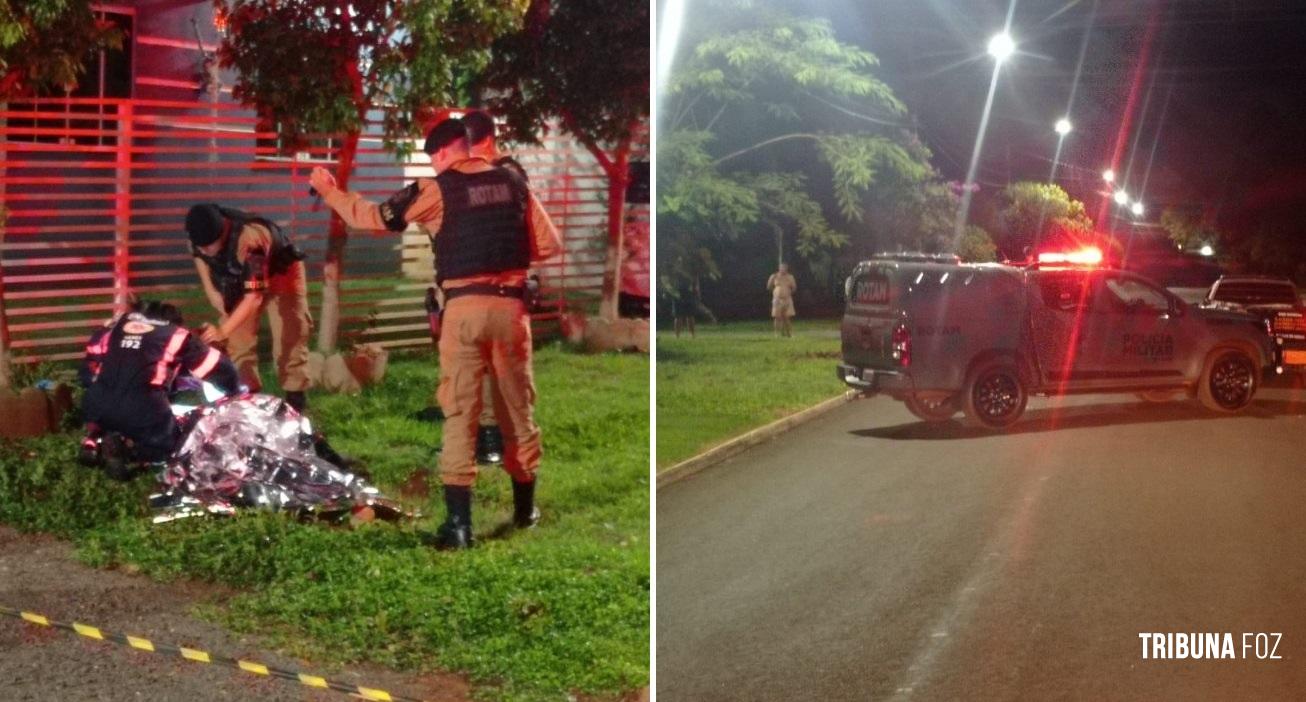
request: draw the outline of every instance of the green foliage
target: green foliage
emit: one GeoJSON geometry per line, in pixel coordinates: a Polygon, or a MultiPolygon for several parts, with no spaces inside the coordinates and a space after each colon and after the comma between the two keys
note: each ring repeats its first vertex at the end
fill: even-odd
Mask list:
{"type": "Polygon", "coordinates": [[[1273,208],[1258,214],[1258,221],[1247,225],[1247,229],[1238,236],[1229,236],[1219,243],[1221,255],[1234,263],[1238,269],[1268,275],[1290,278],[1300,285],[1306,285],[1306,238],[1301,227],[1299,211],[1293,208],[1273,208]]]}
{"type": "MultiPolygon", "coordinates": [[[[144,509],[149,479],[122,485],[75,464],[76,436],[68,434],[0,445],[0,521],[25,529],[53,532],[74,539],[84,560],[99,567],[130,566],[159,579],[197,578],[243,589],[211,615],[238,631],[256,633],[289,652],[321,662],[369,661],[409,671],[442,670],[467,673],[478,686],[477,697],[506,700],[563,700],[570,695],[614,697],[648,683],[650,570],[648,532],[648,358],[640,355],[574,355],[551,346],[536,353],[537,416],[542,428],[546,452],[538,494],[545,521],[534,531],[487,538],[512,512],[511,482],[501,469],[485,469],[476,485],[475,525],[481,544],[472,552],[452,554],[433,551],[420,538],[444,517],[437,489],[431,499],[414,506],[427,515],[414,525],[373,524],[347,531],[264,512],[151,526],[144,509]]],[[[409,417],[428,403],[437,371],[433,358],[425,356],[392,357],[385,382],[354,397],[311,393],[314,420],[341,452],[363,461],[387,495],[415,469],[436,466],[440,429],[409,417]]]]}
{"type": "Polygon", "coordinates": [[[1184,250],[1197,249],[1205,245],[1210,245],[1214,246],[1221,242],[1222,237],[1220,232],[1213,227],[1203,223],[1200,217],[1193,213],[1179,211],[1172,208],[1168,208],[1162,212],[1159,222],[1171,240],[1184,250]]]}
{"type": "Polygon", "coordinates": [[[781,173],[768,172],[756,174],[740,174],[740,180],[742,185],[757,195],[759,208],[780,237],[786,228],[797,228],[795,247],[800,254],[808,256],[825,249],[837,248],[847,242],[847,236],[830,228],[819,204],[805,190],[805,176],[800,173],[781,173]]]}
{"type": "Polygon", "coordinates": [[[999,214],[1001,230],[998,246],[1009,258],[1021,259],[1025,248],[1055,237],[1082,240],[1090,236],[1093,230],[1093,224],[1087,213],[1083,203],[1070,197],[1060,186],[1049,183],[1022,181],[1007,186],[1002,193],[1004,205],[999,214]]]}
{"type": "Polygon", "coordinates": [[[996,260],[997,248],[987,231],[977,225],[968,225],[953,252],[967,262],[992,262],[996,260]]]}
{"type": "Polygon", "coordinates": [[[85,71],[85,58],[93,49],[121,50],[123,34],[110,23],[100,21],[93,15],[91,0],[0,0],[0,101],[22,95],[74,88],[85,71]]]}
{"type": "Polygon", "coordinates": [[[712,166],[708,146],[716,138],[711,132],[699,130],[682,130],[660,138],[658,146],[658,203],[659,245],[663,228],[688,230],[695,228],[705,228],[721,235],[733,237],[746,227],[757,222],[760,216],[759,194],[737,179],[725,177],[712,166]]]}
{"type": "Polygon", "coordinates": [[[672,130],[697,123],[704,115],[710,115],[722,105],[738,107],[761,103],[780,115],[798,116],[810,110],[809,100],[855,99],[854,105],[870,109],[883,120],[894,120],[906,111],[888,86],[870,72],[879,63],[874,54],[837,40],[828,19],[795,17],[761,7],[750,9],[719,3],[701,8],[701,26],[710,34],[700,35],[691,57],[675,69],[668,84],[672,130]]]}
{"type": "Polygon", "coordinates": [[[304,145],[311,134],[339,134],[359,131],[369,107],[381,110],[387,148],[404,154],[434,107],[467,103],[469,79],[488,64],[492,41],[520,25],[520,9],[516,0],[411,0],[358,0],[322,3],[299,0],[214,0],[216,8],[228,17],[228,33],[219,50],[222,66],[238,71],[233,97],[256,107],[260,115],[272,123],[290,149],[304,145]]]}
{"type": "Polygon", "coordinates": [[[933,178],[896,178],[886,179],[863,199],[867,235],[876,250],[922,251],[932,253],[952,251],[956,216],[960,201],[946,184],[933,178]]]}
{"type": "Polygon", "coordinates": [[[892,181],[918,185],[933,177],[928,152],[902,133],[903,105],[873,72],[879,62],[871,52],[837,41],[829,20],[791,16],[760,3],[716,1],[698,5],[683,40],[687,45],[668,80],[658,150],[659,272],[664,289],[694,287],[705,273],[716,268],[713,258],[729,247],[758,247],[770,239],[778,257],[790,248],[816,269],[851,238],[828,218],[820,198],[831,192],[841,217],[847,224],[865,221],[867,194],[892,181]],[[835,124],[829,132],[806,132],[794,127],[806,124],[835,124]]]}
{"type": "Polygon", "coordinates": [[[534,0],[526,13],[526,20],[519,31],[504,35],[494,44],[493,59],[476,83],[488,106],[505,117],[514,140],[533,143],[545,132],[548,119],[562,118],[563,129],[583,140],[611,148],[630,139],[633,130],[649,113],[649,4],[644,2],[612,2],[605,0],[534,0]]]}
{"type": "Polygon", "coordinates": [[[862,199],[872,185],[889,178],[898,183],[913,186],[923,183],[935,173],[928,163],[928,153],[911,153],[903,146],[885,137],[855,134],[829,136],[821,139],[818,146],[822,156],[832,169],[835,198],[845,219],[852,221],[862,221],[862,199]]]}
{"type": "Polygon", "coordinates": [[[776,338],[769,323],[749,323],[699,327],[695,338],[659,332],[657,372],[657,459],[659,469],[671,466],[721,442],[823,400],[837,396],[844,388],[831,370],[839,355],[839,338],[829,333],[837,321],[797,321],[793,338],[776,338]]]}

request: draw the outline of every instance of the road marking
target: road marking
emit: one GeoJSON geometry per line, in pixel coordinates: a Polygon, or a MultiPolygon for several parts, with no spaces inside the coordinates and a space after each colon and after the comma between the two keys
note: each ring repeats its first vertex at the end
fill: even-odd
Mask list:
{"type": "Polygon", "coordinates": [[[925,631],[931,632],[929,636],[923,638],[911,663],[907,669],[906,680],[898,687],[892,699],[899,702],[912,696],[913,691],[928,681],[935,663],[951,644],[951,637],[944,632],[960,630],[963,624],[972,617],[979,604],[979,595],[991,589],[1000,578],[1003,566],[1012,558],[1018,559],[1028,537],[1035,506],[1045,482],[1035,478],[1043,476],[1029,476],[1024,484],[1025,493],[1009,504],[1016,511],[1012,518],[1001,520],[1001,529],[980,552],[986,554],[976,558],[966,581],[956,589],[951,601],[925,631]]]}

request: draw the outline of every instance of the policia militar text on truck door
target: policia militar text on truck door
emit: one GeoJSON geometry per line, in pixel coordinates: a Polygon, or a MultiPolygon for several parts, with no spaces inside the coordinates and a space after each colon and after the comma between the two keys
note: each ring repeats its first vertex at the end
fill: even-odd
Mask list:
{"type": "Polygon", "coordinates": [[[840,380],[870,396],[881,392],[905,403],[911,412],[925,421],[945,421],[960,411],[983,426],[1005,428],[1019,419],[1029,396],[1080,393],[1134,393],[1151,402],[1182,396],[1197,397],[1205,407],[1218,412],[1235,412],[1248,407],[1264,375],[1273,372],[1277,357],[1263,320],[1247,313],[1190,306],[1155,283],[1133,273],[1065,262],[1026,265],[962,264],[947,258],[882,256],[859,264],[846,284],[847,304],[841,330],[843,362],[836,368],[840,380]]]}

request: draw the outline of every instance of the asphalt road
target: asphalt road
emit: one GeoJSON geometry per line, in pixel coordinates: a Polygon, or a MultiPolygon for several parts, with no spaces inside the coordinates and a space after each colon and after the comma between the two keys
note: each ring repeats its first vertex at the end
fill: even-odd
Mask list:
{"type": "Polygon", "coordinates": [[[1217,418],[1184,401],[1149,406],[1128,396],[1083,396],[1064,401],[1035,400],[1020,423],[1003,435],[953,424],[926,426],[889,398],[861,399],[716,467],[659,491],[657,498],[657,699],[661,702],[692,700],[1069,699],[1302,699],[1306,694],[1306,394],[1299,390],[1263,390],[1249,413],[1217,418]],[[1143,659],[1141,632],[1232,633],[1236,659],[1143,659]],[[1257,660],[1254,635],[1243,659],[1242,634],[1279,633],[1277,660],[1257,660]]]}

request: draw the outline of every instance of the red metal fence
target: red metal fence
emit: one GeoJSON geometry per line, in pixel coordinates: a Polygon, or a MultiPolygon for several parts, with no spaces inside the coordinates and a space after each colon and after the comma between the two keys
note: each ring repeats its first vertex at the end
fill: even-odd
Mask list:
{"type": "MultiPolygon", "coordinates": [[[[332,163],[338,141],[323,137],[291,158],[280,155],[274,134],[257,132],[257,119],[247,110],[228,104],[133,100],[41,99],[0,108],[0,204],[8,213],[0,235],[0,346],[17,362],[78,358],[88,332],[110,315],[128,291],[181,302],[191,325],[215,317],[202,296],[181,223],[190,205],[208,200],[255,212],[281,223],[307,253],[313,310],[319,310],[321,274],[330,210],[308,194],[307,175],[313,165],[332,163]]],[[[538,267],[551,312],[537,316],[537,331],[549,334],[563,310],[596,308],[606,252],[606,178],[589,153],[575,141],[555,134],[543,137],[541,146],[510,150],[528,170],[533,189],[564,235],[565,254],[538,267]]],[[[432,284],[429,245],[415,230],[401,237],[390,233],[352,232],[345,256],[341,333],[344,342],[372,342],[393,347],[429,344],[422,301],[425,288],[432,284]]],[[[383,148],[375,124],[363,134],[350,188],[380,201],[414,176],[431,174],[424,154],[402,163],[383,148]]],[[[636,158],[647,159],[647,139],[641,139],[636,158]]],[[[630,214],[647,220],[648,205],[640,205],[630,214]]]]}

